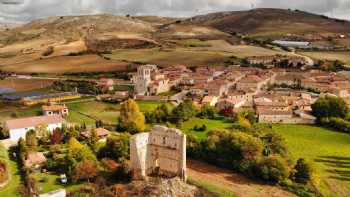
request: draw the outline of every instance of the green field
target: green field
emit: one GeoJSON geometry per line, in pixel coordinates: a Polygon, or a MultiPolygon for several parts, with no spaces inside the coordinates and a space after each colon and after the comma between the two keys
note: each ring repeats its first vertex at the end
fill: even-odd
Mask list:
{"type": "Polygon", "coordinates": [[[203,189],[218,196],[219,197],[235,197],[235,195],[231,192],[225,190],[225,189],[217,187],[208,183],[204,180],[197,180],[190,178],[189,178],[188,182],[191,184],[203,189]]]}
{"type": "Polygon", "coordinates": [[[315,126],[295,125],[274,125],[273,129],[284,136],[286,139],[288,147],[293,159],[304,158],[314,162],[314,165],[319,177],[320,182],[318,187],[325,196],[349,196],[350,192],[350,135],[333,131],[315,126]]]}
{"type": "MultiPolygon", "coordinates": [[[[120,104],[112,104],[103,102],[95,101],[86,101],[88,102],[83,102],[71,103],[67,104],[70,111],[70,113],[67,119],[69,122],[80,123],[84,123],[87,125],[94,125],[95,120],[101,120],[107,123],[114,124],[118,121],[119,114],[120,104]]],[[[162,103],[151,101],[137,101],[141,111],[145,112],[148,111],[152,111],[158,107],[162,103]]]]}
{"type": "Polygon", "coordinates": [[[199,139],[203,139],[207,137],[207,133],[210,131],[215,130],[224,130],[230,128],[232,125],[232,123],[230,123],[223,119],[215,120],[203,119],[197,118],[193,118],[188,121],[184,122],[181,128],[181,130],[188,134],[192,134],[196,135],[199,139]],[[203,132],[195,131],[193,129],[195,125],[201,126],[204,124],[205,124],[207,128],[206,131],[203,132]]]}
{"type": "Polygon", "coordinates": [[[57,190],[63,188],[64,188],[68,191],[71,191],[76,189],[83,185],[81,184],[74,184],[62,185],[58,183],[57,179],[61,176],[57,175],[48,173],[35,173],[31,175],[37,180],[39,191],[40,189],[40,193],[47,193],[51,191],[57,190]]]}

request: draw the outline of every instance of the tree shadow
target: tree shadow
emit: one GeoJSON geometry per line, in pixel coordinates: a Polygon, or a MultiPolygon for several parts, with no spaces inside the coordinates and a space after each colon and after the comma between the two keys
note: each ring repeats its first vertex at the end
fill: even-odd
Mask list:
{"type": "Polygon", "coordinates": [[[328,177],[330,178],[342,181],[349,181],[350,183],[350,157],[332,156],[321,156],[314,160],[316,163],[320,163],[324,164],[327,168],[326,172],[330,173],[331,175],[328,177]]]}

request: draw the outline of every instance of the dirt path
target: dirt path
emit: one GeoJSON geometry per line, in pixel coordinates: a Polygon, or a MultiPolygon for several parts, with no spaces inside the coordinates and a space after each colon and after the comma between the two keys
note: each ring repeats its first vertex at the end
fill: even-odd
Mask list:
{"type": "Polygon", "coordinates": [[[253,181],[243,176],[228,170],[223,169],[197,161],[189,160],[187,163],[187,168],[189,177],[195,180],[201,180],[209,183],[213,185],[227,190],[233,193],[239,197],[297,197],[293,194],[285,191],[280,188],[272,186],[260,184],[253,181]]]}

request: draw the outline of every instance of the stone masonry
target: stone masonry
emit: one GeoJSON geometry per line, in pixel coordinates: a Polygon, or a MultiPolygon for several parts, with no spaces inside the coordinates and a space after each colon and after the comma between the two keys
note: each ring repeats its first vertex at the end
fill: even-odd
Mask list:
{"type": "Polygon", "coordinates": [[[159,176],[168,178],[179,177],[184,181],[186,181],[186,135],[177,129],[172,129],[162,126],[156,126],[148,133],[141,133],[133,136],[130,143],[130,148],[131,166],[133,173],[133,179],[138,180],[142,180],[150,176],[159,176]]]}

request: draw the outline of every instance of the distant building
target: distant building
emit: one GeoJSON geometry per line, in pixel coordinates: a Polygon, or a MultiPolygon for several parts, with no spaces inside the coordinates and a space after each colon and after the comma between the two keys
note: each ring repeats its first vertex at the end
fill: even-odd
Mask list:
{"type": "Polygon", "coordinates": [[[271,43],[286,47],[301,48],[310,48],[311,43],[309,42],[292,41],[276,40],[271,43]]]}
{"type": "Polygon", "coordinates": [[[43,104],[49,103],[52,102],[61,102],[61,101],[74,99],[81,98],[81,95],[75,92],[64,92],[62,93],[44,94],[36,96],[29,96],[21,98],[21,101],[20,101],[22,104],[30,106],[30,105],[43,104]]]}
{"type": "Polygon", "coordinates": [[[169,83],[169,79],[165,77],[165,75],[159,72],[156,65],[144,65],[139,67],[138,66],[137,72],[133,77],[133,82],[135,86],[135,91],[137,95],[156,95],[170,90],[171,86],[169,83]]]}
{"type": "Polygon", "coordinates": [[[47,116],[59,115],[60,116],[67,116],[69,113],[68,107],[65,106],[67,105],[44,105],[43,107],[42,105],[42,110],[44,115],[47,116]]]}
{"type": "Polygon", "coordinates": [[[64,120],[61,116],[35,116],[37,117],[22,118],[18,119],[14,119],[5,121],[4,126],[5,129],[9,131],[10,140],[13,141],[17,141],[21,138],[25,139],[26,133],[31,130],[36,130],[34,129],[38,126],[43,125],[47,126],[48,131],[51,132],[55,129],[57,128],[61,128],[65,121],[64,120]]]}
{"type": "MultiPolygon", "coordinates": [[[[93,130],[96,132],[96,137],[99,139],[103,139],[107,138],[110,133],[111,132],[103,128],[97,128],[93,130]]],[[[81,135],[83,138],[87,139],[91,137],[92,133],[92,131],[84,131],[86,132],[82,132],[81,135]]]]}
{"type": "Polygon", "coordinates": [[[115,84],[113,79],[103,78],[101,79],[97,82],[97,87],[102,89],[103,90],[108,91],[112,91],[114,90],[114,86],[115,84]]]}

